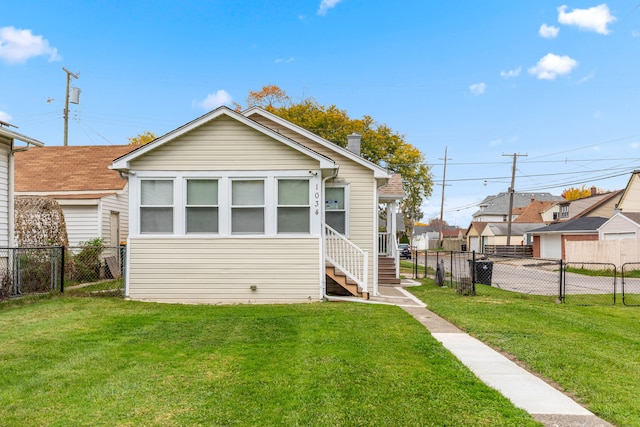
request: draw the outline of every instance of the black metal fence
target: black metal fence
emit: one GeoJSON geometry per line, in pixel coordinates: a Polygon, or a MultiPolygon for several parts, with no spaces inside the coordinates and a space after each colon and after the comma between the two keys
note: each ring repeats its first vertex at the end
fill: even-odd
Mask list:
{"type": "Polygon", "coordinates": [[[48,293],[53,291],[62,292],[67,288],[83,286],[104,281],[122,280],[124,275],[125,258],[126,252],[125,247],[107,247],[99,245],[85,245],[77,247],[50,247],[4,248],[0,249],[0,300],[32,294],[48,293]]]}
{"type": "Polygon", "coordinates": [[[477,285],[486,285],[517,293],[545,296],[551,301],[577,305],[613,305],[620,302],[628,306],[640,306],[640,263],[627,263],[617,270],[615,265],[604,263],[567,263],[557,260],[451,251],[428,251],[417,253],[413,260],[413,278],[431,277],[440,285],[445,285],[455,289],[461,294],[475,294],[477,285]]]}

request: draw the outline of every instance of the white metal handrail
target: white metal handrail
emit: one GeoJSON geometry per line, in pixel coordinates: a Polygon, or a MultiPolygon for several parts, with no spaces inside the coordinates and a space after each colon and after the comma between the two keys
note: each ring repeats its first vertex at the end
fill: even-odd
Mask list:
{"type": "Polygon", "coordinates": [[[323,225],[324,236],[324,243],[325,259],[351,279],[357,283],[363,293],[368,292],[368,251],[360,248],[341,234],[326,224],[323,225]]]}

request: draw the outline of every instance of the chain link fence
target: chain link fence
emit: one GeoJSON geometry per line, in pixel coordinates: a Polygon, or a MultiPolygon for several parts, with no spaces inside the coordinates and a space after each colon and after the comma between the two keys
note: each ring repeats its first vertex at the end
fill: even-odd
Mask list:
{"type": "Polygon", "coordinates": [[[478,285],[491,286],[512,292],[548,297],[550,301],[561,302],[574,305],[613,305],[620,302],[628,306],[640,306],[640,263],[627,263],[617,270],[615,264],[603,263],[568,263],[558,260],[452,251],[426,251],[417,253],[413,260],[413,277],[418,279],[428,277],[433,278],[436,284],[450,287],[457,290],[459,294],[474,295],[478,285]]]}
{"type": "Polygon", "coordinates": [[[92,287],[99,290],[102,283],[109,283],[108,290],[119,289],[123,287],[124,270],[126,250],[124,246],[116,247],[108,247],[100,245],[84,245],[77,247],[48,247],[8,248],[0,249],[0,300],[34,294],[41,294],[55,291],[60,292],[76,288],[92,287]]]}

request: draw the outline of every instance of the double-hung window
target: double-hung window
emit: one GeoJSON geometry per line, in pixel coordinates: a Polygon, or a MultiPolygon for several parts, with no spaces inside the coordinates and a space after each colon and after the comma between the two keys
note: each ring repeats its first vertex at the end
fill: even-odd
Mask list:
{"type": "Polygon", "coordinates": [[[173,229],[174,205],[173,180],[163,179],[146,179],[141,181],[140,224],[140,229],[141,233],[173,233],[173,229]]]}
{"type": "Polygon", "coordinates": [[[186,223],[186,233],[219,233],[218,192],[218,180],[212,179],[186,179],[186,205],[185,209],[186,223]]]}
{"type": "Polygon", "coordinates": [[[347,233],[346,187],[341,186],[339,187],[326,187],[325,192],[325,222],[332,228],[345,236],[347,233]]]}
{"type": "Polygon", "coordinates": [[[265,184],[264,180],[233,180],[231,186],[231,234],[264,234],[265,230],[265,184]]]}
{"type": "Polygon", "coordinates": [[[310,233],[310,217],[309,180],[303,179],[278,179],[277,200],[277,231],[279,234],[292,233],[310,233]]]}

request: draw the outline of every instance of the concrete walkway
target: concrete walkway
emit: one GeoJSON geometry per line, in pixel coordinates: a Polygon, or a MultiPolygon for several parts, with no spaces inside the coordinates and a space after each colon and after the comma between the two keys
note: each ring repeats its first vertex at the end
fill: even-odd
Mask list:
{"type": "Polygon", "coordinates": [[[391,286],[381,285],[379,291],[382,296],[370,298],[372,303],[394,304],[400,306],[428,329],[437,340],[475,374],[481,380],[508,398],[514,405],[523,409],[532,415],[534,419],[549,427],[613,427],[612,425],[599,418],[564,394],[544,381],[478,340],[472,337],[427,309],[425,305],[402,287],[418,285],[418,283],[403,279],[402,286],[391,286]]]}

